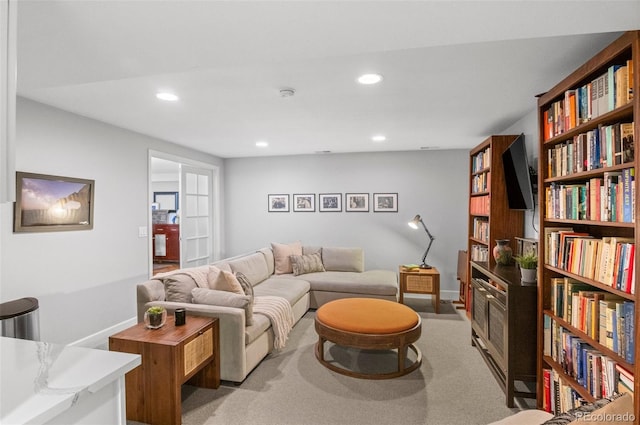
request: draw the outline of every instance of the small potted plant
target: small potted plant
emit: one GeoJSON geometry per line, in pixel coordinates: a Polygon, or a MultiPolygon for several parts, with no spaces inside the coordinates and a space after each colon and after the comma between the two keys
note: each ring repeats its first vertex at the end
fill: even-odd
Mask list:
{"type": "Polygon", "coordinates": [[[147,309],[144,316],[144,321],[147,328],[152,329],[157,329],[163,326],[166,320],[167,313],[165,307],[154,306],[147,309]]]}
{"type": "Polygon", "coordinates": [[[526,283],[535,283],[537,280],[537,274],[538,258],[536,254],[532,252],[519,256],[515,257],[515,261],[520,265],[522,281],[526,283]]]}

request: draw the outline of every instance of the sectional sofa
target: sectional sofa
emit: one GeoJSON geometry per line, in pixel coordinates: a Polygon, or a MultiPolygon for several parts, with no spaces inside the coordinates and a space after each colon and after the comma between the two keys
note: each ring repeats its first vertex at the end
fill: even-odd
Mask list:
{"type": "MultiPolygon", "coordinates": [[[[268,296],[282,297],[290,303],[294,324],[310,309],[315,309],[332,300],[350,297],[369,297],[397,301],[398,279],[395,271],[383,270],[364,270],[364,254],[361,248],[303,246],[299,243],[285,244],[274,243],[268,248],[218,261],[208,266],[197,268],[206,272],[206,267],[232,273],[237,276],[242,275],[248,280],[255,297],[268,296]]],[[[189,314],[219,318],[220,324],[220,343],[221,379],[234,382],[242,382],[246,377],[274,348],[274,334],[270,319],[262,314],[254,314],[247,307],[219,302],[211,302],[199,296],[203,284],[198,282],[194,269],[184,269],[168,274],[160,275],[137,285],[137,307],[138,321],[142,323],[145,310],[151,306],[163,306],[171,313],[177,308],[185,308],[189,314]]]]}

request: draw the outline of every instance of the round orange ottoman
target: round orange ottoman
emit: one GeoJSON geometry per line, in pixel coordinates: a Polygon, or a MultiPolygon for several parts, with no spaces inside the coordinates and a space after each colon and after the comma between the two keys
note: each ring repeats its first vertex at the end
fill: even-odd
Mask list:
{"type": "Polygon", "coordinates": [[[374,379],[385,379],[401,376],[411,372],[420,366],[422,357],[420,350],[413,344],[421,336],[421,320],[419,315],[409,307],[392,301],[369,298],[348,298],[331,301],[316,310],[315,327],[319,337],[315,352],[317,359],[326,367],[338,373],[359,378],[374,379]],[[338,345],[362,349],[383,350],[397,349],[398,355],[398,364],[397,371],[386,373],[363,373],[345,369],[325,360],[324,355],[324,344],[326,340],[338,345]],[[416,355],[416,359],[410,366],[404,367],[409,347],[416,355]]]}

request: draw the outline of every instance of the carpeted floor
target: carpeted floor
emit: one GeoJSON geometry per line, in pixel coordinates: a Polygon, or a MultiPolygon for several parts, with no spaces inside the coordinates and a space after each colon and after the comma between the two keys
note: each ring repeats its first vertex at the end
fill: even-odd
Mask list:
{"type": "MultiPolygon", "coordinates": [[[[442,302],[440,315],[435,314],[429,300],[408,298],[406,303],[420,313],[423,321],[422,335],[417,344],[423,354],[423,363],[419,369],[403,377],[387,380],[364,380],[336,374],[319,364],[314,355],[314,345],[317,339],[314,327],[314,311],[308,312],[295,327],[284,350],[268,355],[240,386],[225,382],[217,391],[183,385],[183,424],[190,425],[214,424],[219,425],[258,424],[262,425],[385,424],[409,424],[459,425],[486,424],[505,417],[519,410],[506,408],[504,394],[476,350],[470,343],[470,324],[462,311],[456,310],[451,302],[442,302]]],[[[355,352],[326,343],[327,354],[344,365],[353,366],[359,364],[364,368],[377,367],[378,363],[396,362],[395,356],[388,353],[355,352]]]]}

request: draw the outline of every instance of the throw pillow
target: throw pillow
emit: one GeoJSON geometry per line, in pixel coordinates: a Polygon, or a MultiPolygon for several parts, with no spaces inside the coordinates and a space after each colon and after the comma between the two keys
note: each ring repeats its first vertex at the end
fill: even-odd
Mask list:
{"type": "MultiPolygon", "coordinates": [[[[237,294],[232,292],[203,288],[194,288],[192,291],[193,303],[199,304],[237,308],[241,308],[245,310],[245,318],[249,317],[249,310],[250,300],[249,296],[237,294]]],[[[248,327],[248,322],[245,323],[248,327]]]]}
{"type": "Polygon", "coordinates": [[[197,286],[193,278],[186,274],[179,273],[175,273],[162,278],[165,290],[165,301],[175,302],[190,303],[192,298],[191,291],[197,286]]]}
{"type": "Polygon", "coordinates": [[[231,292],[242,295],[244,295],[244,291],[234,274],[225,270],[221,270],[216,267],[211,266],[210,271],[208,275],[208,280],[209,288],[212,289],[231,292]]]}
{"type": "Polygon", "coordinates": [[[336,247],[322,247],[322,256],[323,264],[326,270],[331,271],[360,272],[364,272],[364,256],[362,248],[336,247]]]}
{"type": "Polygon", "coordinates": [[[254,294],[254,290],[252,285],[248,278],[241,272],[237,272],[235,276],[242,287],[244,291],[244,294],[250,298],[250,302],[247,310],[246,319],[247,325],[253,325],[253,312],[254,294]]]}
{"type": "Polygon", "coordinates": [[[290,255],[302,255],[302,246],[300,241],[288,244],[272,243],[271,244],[274,255],[275,267],[275,274],[288,274],[293,272],[292,265],[290,259],[290,255]]]}
{"type": "Polygon", "coordinates": [[[289,256],[292,264],[293,274],[296,276],[309,273],[316,272],[324,272],[325,270],[322,261],[321,256],[318,252],[314,254],[306,255],[295,255],[289,256]]]}

